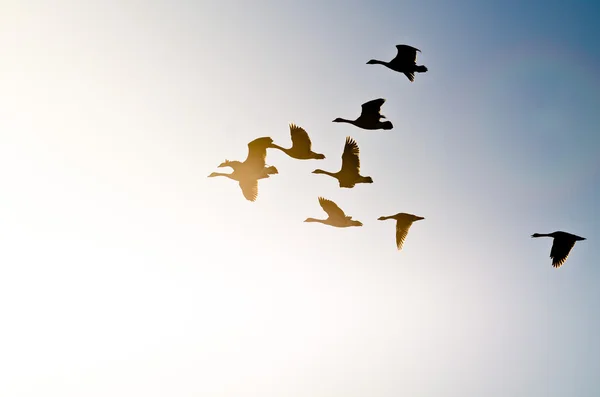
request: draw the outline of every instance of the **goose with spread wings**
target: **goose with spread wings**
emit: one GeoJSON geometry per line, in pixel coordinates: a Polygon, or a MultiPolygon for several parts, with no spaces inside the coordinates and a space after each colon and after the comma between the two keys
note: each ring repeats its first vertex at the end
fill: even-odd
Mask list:
{"type": "Polygon", "coordinates": [[[427,67],[423,65],[416,65],[417,52],[421,52],[420,50],[408,45],[396,45],[397,50],[397,54],[395,58],[388,62],[372,59],[367,62],[367,64],[381,64],[394,71],[405,74],[410,82],[414,82],[415,73],[424,73],[428,71],[427,67]]]}
{"type": "Polygon", "coordinates": [[[318,169],[315,170],[311,173],[318,174],[323,174],[328,175],[337,179],[341,188],[351,188],[360,183],[373,183],[371,176],[360,176],[360,168],[359,149],[358,145],[354,139],[347,136],[342,157],[342,165],[340,171],[334,173],[318,169]]]}
{"type": "Polygon", "coordinates": [[[286,148],[273,144],[270,147],[278,149],[285,153],[292,158],[303,160],[310,159],[326,159],[323,154],[312,152],[312,143],[307,132],[302,128],[292,123],[289,125],[292,144],[292,148],[286,148]]]}
{"type": "Polygon", "coordinates": [[[396,245],[398,250],[402,250],[404,243],[410,228],[412,226],[413,222],[425,219],[424,217],[418,216],[412,214],[404,213],[399,213],[394,215],[388,216],[383,216],[378,218],[378,220],[385,220],[392,219],[396,220],[396,245]]]}
{"type": "Polygon", "coordinates": [[[278,170],[273,166],[266,166],[266,153],[267,149],[273,142],[270,137],[260,137],[248,143],[248,155],[244,162],[227,160],[219,165],[219,167],[230,167],[234,170],[230,174],[215,172],[211,173],[208,177],[212,177],[223,176],[238,182],[244,196],[249,201],[254,202],[258,196],[258,180],[266,178],[270,175],[277,174],[278,170]]]}
{"type": "Polygon", "coordinates": [[[360,128],[368,130],[377,130],[381,129],[386,130],[390,130],[393,128],[393,124],[389,121],[380,121],[386,117],[380,113],[382,105],[387,101],[383,98],[378,98],[365,103],[361,105],[362,110],[360,116],[354,120],[350,120],[338,117],[332,121],[335,122],[348,123],[360,128]]]}
{"type": "Polygon", "coordinates": [[[354,226],[362,226],[363,224],[357,220],[353,220],[351,216],[347,216],[341,208],[337,204],[330,200],[326,199],[322,197],[318,197],[319,203],[324,211],[328,214],[328,219],[322,219],[308,218],[303,222],[316,222],[336,227],[342,228],[354,226]]]}
{"type": "Polygon", "coordinates": [[[546,234],[534,233],[531,237],[535,238],[540,237],[551,237],[554,239],[550,254],[550,258],[552,258],[552,265],[555,269],[561,267],[565,262],[576,242],[578,241],[587,240],[585,238],[562,231],[555,231],[555,232],[546,234]]]}

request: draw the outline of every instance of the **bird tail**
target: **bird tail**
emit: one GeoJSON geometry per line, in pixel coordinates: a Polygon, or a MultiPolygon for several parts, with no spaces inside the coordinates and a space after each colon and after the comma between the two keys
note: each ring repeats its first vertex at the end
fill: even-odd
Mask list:
{"type": "Polygon", "coordinates": [[[417,65],[415,69],[417,71],[415,72],[423,73],[428,71],[427,67],[423,65],[417,65]]]}
{"type": "Polygon", "coordinates": [[[270,166],[266,168],[266,170],[267,174],[271,175],[272,174],[278,174],[278,171],[276,167],[274,166],[270,166]]]}

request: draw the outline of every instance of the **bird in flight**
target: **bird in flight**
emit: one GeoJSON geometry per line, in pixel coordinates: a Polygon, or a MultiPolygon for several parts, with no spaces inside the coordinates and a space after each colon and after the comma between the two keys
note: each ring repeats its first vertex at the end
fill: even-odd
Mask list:
{"type": "Polygon", "coordinates": [[[399,213],[394,215],[388,216],[382,216],[377,219],[380,220],[396,219],[396,245],[398,250],[402,250],[402,248],[410,228],[412,226],[413,222],[425,219],[424,217],[417,216],[412,214],[404,213],[399,213]]]}
{"type": "Polygon", "coordinates": [[[388,62],[372,59],[367,62],[367,64],[380,64],[385,66],[394,71],[405,74],[410,82],[414,82],[415,72],[424,73],[428,71],[427,67],[423,65],[416,65],[417,52],[421,52],[420,50],[408,45],[396,45],[397,50],[397,54],[395,58],[388,62]]]}
{"type": "Polygon", "coordinates": [[[585,238],[562,231],[557,231],[547,234],[534,233],[531,237],[535,238],[540,237],[551,237],[554,239],[550,254],[550,258],[552,258],[552,265],[555,269],[561,267],[565,262],[576,242],[578,241],[587,240],[585,238]]]}
{"type": "Polygon", "coordinates": [[[215,172],[211,173],[208,177],[212,177],[223,176],[238,182],[244,196],[249,201],[254,202],[258,196],[258,179],[268,178],[269,175],[278,174],[278,170],[273,166],[266,166],[266,150],[273,142],[270,137],[260,137],[248,143],[248,155],[244,162],[227,160],[219,165],[219,167],[230,167],[234,170],[230,174],[215,172]]]}
{"type": "Polygon", "coordinates": [[[293,158],[302,160],[309,159],[326,159],[323,154],[312,152],[312,143],[307,132],[302,128],[294,124],[289,125],[292,144],[292,148],[286,148],[273,144],[269,147],[281,150],[289,156],[293,158]]]}
{"type": "Polygon", "coordinates": [[[360,176],[360,169],[359,148],[355,140],[347,136],[344,149],[342,156],[342,165],[340,171],[334,173],[318,169],[315,170],[311,173],[328,175],[337,179],[341,188],[352,188],[358,183],[373,183],[371,176],[360,176]]]}
{"type": "Polygon", "coordinates": [[[318,197],[319,203],[324,211],[328,214],[328,219],[322,219],[308,218],[303,222],[316,222],[321,223],[332,226],[342,228],[354,226],[362,226],[363,224],[357,220],[353,220],[351,216],[347,216],[341,208],[337,204],[330,200],[326,199],[322,197],[318,197]]]}
{"type": "Polygon", "coordinates": [[[360,116],[355,120],[349,120],[342,118],[337,118],[332,121],[335,122],[348,123],[360,128],[368,130],[380,130],[378,129],[390,130],[393,128],[393,124],[389,121],[380,121],[386,117],[380,113],[381,107],[387,100],[382,98],[372,100],[361,105],[362,108],[360,116]]]}

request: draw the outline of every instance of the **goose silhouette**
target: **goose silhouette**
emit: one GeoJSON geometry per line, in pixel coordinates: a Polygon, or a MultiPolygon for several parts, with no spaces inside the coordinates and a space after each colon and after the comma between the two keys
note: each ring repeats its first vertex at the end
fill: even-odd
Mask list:
{"type": "Polygon", "coordinates": [[[396,220],[396,245],[398,250],[402,250],[404,243],[410,228],[412,226],[413,222],[425,219],[424,217],[417,216],[412,214],[404,213],[399,213],[394,215],[388,216],[382,216],[377,219],[380,220],[385,220],[392,219],[396,220]]]}
{"type": "Polygon", "coordinates": [[[269,175],[278,174],[278,170],[273,166],[266,167],[266,150],[273,142],[270,137],[260,137],[248,143],[248,155],[244,162],[227,160],[219,165],[219,167],[230,167],[234,170],[230,174],[215,172],[211,173],[208,177],[216,177],[220,176],[229,178],[238,182],[244,196],[249,201],[254,202],[258,196],[258,180],[268,178],[269,175]]]}
{"type": "Polygon", "coordinates": [[[362,226],[363,224],[359,221],[353,220],[351,216],[347,216],[341,208],[337,204],[330,200],[326,199],[322,197],[318,197],[319,203],[324,211],[328,214],[328,219],[322,219],[308,218],[303,222],[316,222],[340,228],[355,226],[362,226]]]}
{"type": "Polygon", "coordinates": [[[551,249],[550,258],[552,258],[552,266],[555,268],[559,268],[564,264],[576,242],[578,241],[587,240],[585,238],[562,231],[554,231],[556,232],[545,234],[535,233],[530,236],[534,238],[541,237],[553,237],[553,244],[551,249]]]}
{"type": "Polygon", "coordinates": [[[344,123],[348,123],[360,128],[368,130],[380,130],[378,129],[390,130],[393,128],[393,124],[389,121],[382,122],[381,119],[386,117],[380,113],[381,107],[386,101],[383,97],[378,99],[372,100],[361,105],[362,110],[360,116],[354,120],[350,120],[339,117],[333,120],[333,122],[344,123]]]}
{"type": "Polygon", "coordinates": [[[302,128],[294,124],[289,125],[292,144],[292,148],[284,148],[275,144],[270,145],[271,148],[278,149],[285,153],[292,158],[303,160],[310,159],[325,159],[324,155],[312,151],[312,143],[307,132],[302,128]]]}
{"type": "Polygon", "coordinates": [[[383,65],[392,70],[406,75],[410,82],[414,82],[415,72],[424,73],[429,70],[423,65],[416,65],[417,52],[421,52],[420,50],[408,45],[397,45],[397,54],[395,58],[388,62],[372,59],[367,62],[367,64],[378,64],[383,65]]]}
{"type": "Polygon", "coordinates": [[[337,179],[341,188],[352,188],[358,183],[374,183],[370,176],[360,176],[360,170],[359,147],[355,140],[347,136],[342,157],[342,165],[340,171],[334,173],[318,169],[315,170],[311,173],[320,174],[324,174],[333,177],[337,179]]]}

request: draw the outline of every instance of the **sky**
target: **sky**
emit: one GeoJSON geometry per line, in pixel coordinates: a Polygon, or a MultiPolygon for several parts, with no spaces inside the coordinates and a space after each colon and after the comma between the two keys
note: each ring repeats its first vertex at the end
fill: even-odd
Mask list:
{"type": "Polygon", "coordinates": [[[597,397],[600,392],[600,251],[598,243],[600,188],[600,60],[598,8],[593,2],[361,1],[154,1],[20,2],[8,0],[0,13],[0,319],[0,395],[10,397],[51,396],[364,397],[418,396],[423,397],[597,397]],[[244,160],[250,140],[267,135],[282,147],[290,147],[289,122],[305,128],[324,160],[295,160],[270,149],[266,161],[280,172],[260,182],[257,202],[246,201],[235,181],[207,177],[224,159],[244,160]],[[337,172],[346,136],[356,139],[361,151],[361,172],[375,182],[341,190],[334,178],[310,173],[316,168],[337,172]],[[412,82],[381,65],[366,65],[368,59],[391,60],[399,43],[419,47],[418,62],[429,68],[412,82]],[[382,113],[394,124],[393,130],[365,131],[348,124],[331,123],[335,117],[356,118],[363,102],[385,97],[382,113]],[[530,235],[560,230],[583,236],[560,269],[551,267],[549,238],[532,239],[530,235]],[[343,229],[302,221],[308,217],[325,218],[317,197],[329,198],[365,226],[343,229]],[[394,221],[377,221],[378,216],[407,212],[426,218],[412,226],[402,251],[396,251],[394,221]]]}

